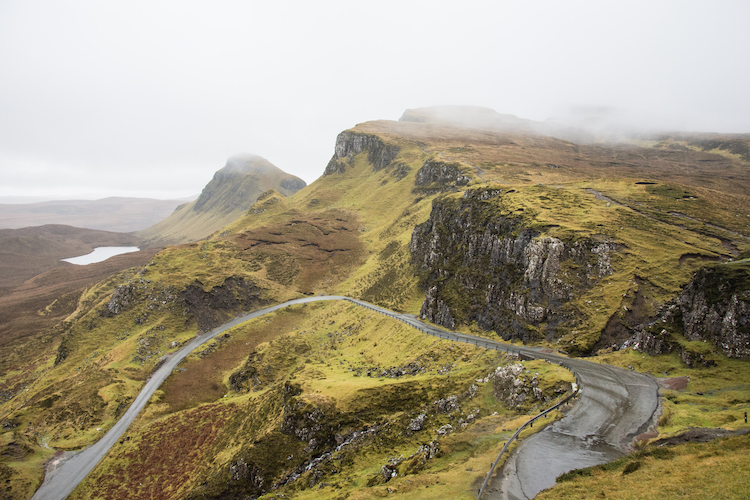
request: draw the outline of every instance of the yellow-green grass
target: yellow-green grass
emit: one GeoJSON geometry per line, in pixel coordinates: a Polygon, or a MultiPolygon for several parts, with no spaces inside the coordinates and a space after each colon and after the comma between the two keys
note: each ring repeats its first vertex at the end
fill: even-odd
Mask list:
{"type": "MultiPolygon", "coordinates": [[[[286,381],[301,386],[300,401],[347,414],[357,415],[359,423],[349,430],[387,423],[380,437],[346,459],[340,471],[322,480],[358,495],[376,496],[394,486],[404,490],[429,485],[433,493],[450,491],[468,495],[477,479],[481,480],[506,438],[528,418],[506,409],[492,397],[491,384],[481,385],[476,396],[461,404],[464,415],[474,408],[481,410],[477,420],[466,428],[439,440],[443,455],[429,462],[425,472],[415,470],[386,485],[365,487],[380,475],[380,468],[391,457],[408,456],[416,452],[420,445],[437,438],[436,430],[439,426],[456,420],[436,415],[429,419],[424,431],[408,436],[402,431],[424,404],[430,405],[433,400],[464,392],[476,379],[487,375],[501,358],[494,352],[467,345],[455,344],[425,335],[396,321],[348,303],[323,302],[291,307],[246,323],[229,331],[231,338],[203,358],[195,356],[182,365],[187,371],[175,372],[162,391],[158,391],[147,409],[128,432],[132,439],[116,447],[81,488],[79,495],[111,485],[111,471],[127,468],[128,457],[143,447],[158,448],[158,444],[144,441],[144,435],[159,440],[153,428],[171,429],[167,434],[196,432],[189,429],[181,430],[180,415],[211,405],[232,405],[232,424],[211,438],[216,445],[205,459],[214,468],[225,469],[239,451],[280,425],[280,413],[264,413],[278,404],[280,386],[286,381]],[[230,366],[238,351],[246,356],[255,351],[263,384],[247,392],[227,391],[227,396],[179,411],[164,402],[173,397],[178,379],[208,380],[228,382],[228,375],[238,368],[230,366]],[[425,373],[397,378],[357,375],[356,367],[381,369],[404,365],[418,359],[425,373]],[[209,376],[196,366],[204,363],[221,368],[209,376]],[[257,411],[265,414],[264,423],[251,424],[257,411]],[[242,433],[236,430],[238,414],[243,416],[242,433]],[[439,371],[451,367],[444,375],[439,371]]],[[[550,394],[559,382],[570,382],[573,376],[558,366],[540,361],[526,362],[528,373],[539,373],[540,387],[550,394]]],[[[287,487],[288,493],[303,498],[315,493],[326,499],[332,488],[306,490],[306,476],[287,487]]],[[[210,468],[185,464],[197,477],[183,480],[188,487],[210,468]]],[[[158,477],[142,477],[143,491],[153,491],[158,477]]],[[[208,395],[205,390],[196,389],[196,393],[208,395]]],[[[185,451],[190,457],[193,452],[189,446],[185,451]]]]}
{"type": "Polygon", "coordinates": [[[710,358],[716,361],[716,366],[708,367],[687,368],[676,353],[658,356],[653,356],[631,349],[598,356],[599,361],[623,367],[631,366],[638,371],[650,373],[658,378],[689,377],[689,383],[683,391],[660,389],[662,400],[662,412],[657,430],[661,436],[671,436],[692,427],[720,427],[732,430],[749,427],[744,421],[744,412],[750,411],[750,365],[747,361],[727,358],[714,347],[699,341],[704,349],[711,353],[710,358]]]}
{"type": "MultiPolygon", "coordinates": [[[[35,490],[41,485],[43,478],[43,472],[39,464],[50,458],[54,451],[50,449],[43,449],[36,452],[40,460],[29,460],[25,457],[19,460],[11,459],[0,460],[0,478],[4,479],[0,490],[8,496],[5,498],[22,499],[30,498],[35,490]]],[[[0,449],[5,450],[9,441],[15,439],[12,433],[0,434],[0,449]]]]}
{"type": "MultiPolygon", "coordinates": [[[[592,183],[572,183],[558,186],[500,186],[504,192],[498,199],[490,201],[499,216],[521,218],[528,227],[536,228],[542,236],[551,236],[570,242],[586,239],[597,241],[613,242],[617,247],[611,255],[612,274],[601,278],[594,276],[592,284],[581,286],[586,280],[579,267],[571,262],[563,263],[560,278],[577,287],[577,294],[568,306],[579,312],[584,319],[581,327],[572,330],[560,340],[578,352],[587,352],[599,339],[600,333],[614,314],[622,314],[625,308],[631,306],[636,294],[645,299],[646,314],[654,315],[659,306],[674,298],[706,259],[717,259],[726,255],[726,249],[721,240],[703,235],[678,226],[655,220],[633,210],[598,199],[588,190],[592,183]]],[[[643,187],[630,182],[610,183],[610,187],[616,186],[623,190],[638,190],[643,187]]],[[[458,200],[463,194],[457,193],[448,196],[458,200]]]]}
{"type": "Polygon", "coordinates": [[[671,447],[647,448],[612,463],[573,472],[561,477],[555,487],[540,493],[535,498],[542,500],[564,498],[588,499],[603,498],[637,500],[677,498],[686,499],[745,499],[750,488],[750,435],[738,437],[727,437],[704,444],[690,443],[671,447]]]}
{"type": "MultiPolygon", "coordinates": [[[[94,428],[108,425],[119,402],[133,396],[157,361],[156,355],[142,365],[133,361],[138,339],[159,323],[165,327],[165,340],[182,342],[196,334],[195,324],[186,324],[182,310],[165,310],[153,314],[145,325],[134,325],[141,310],[131,310],[108,319],[100,315],[114,286],[137,279],[152,280],[148,290],[161,292],[172,286],[176,294],[197,280],[207,292],[230,276],[240,276],[260,286],[262,299],[276,303],[306,293],[341,293],[363,298],[397,310],[416,313],[423,299],[407,248],[414,226],[428,218],[435,195],[414,191],[414,175],[427,159],[455,162],[474,176],[470,187],[504,183],[505,215],[527,214],[530,224],[546,235],[569,239],[606,237],[622,245],[613,256],[613,273],[571,302],[583,314],[583,326],[563,340],[583,350],[593,345],[610,317],[631,305],[636,292],[648,297],[649,313],[674,296],[704,260],[728,255],[721,239],[732,240],[739,251],[749,248],[746,241],[702,223],[669,215],[668,211],[678,211],[741,233],[738,209],[746,205],[742,192],[712,190],[687,180],[683,184],[656,168],[657,184],[635,184],[645,179],[624,168],[591,181],[592,168],[572,161],[572,145],[558,140],[521,137],[499,140],[491,134],[440,132],[428,138],[412,125],[375,124],[359,126],[358,131],[373,131],[402,148],[395,162],[411,166],[409,174],[398,182],[388,169],[374,173],[363,152],[343,174],[329,175],[287,199],[270,192],[244,216],[205,242],[169,248],[157,255],[149,266],[124,272],[83,293],[77,310],[59,330],[68,332],[69,357],[57,367],[52,366],[60,338],[55,338],[36,367],[7,374],[7,378],[27,380],[29,391],[0,406],[0,414],[17,416],[23,424],[44,426],[45,414],[33,405],[57,394],[75,403],[88,401],[99,410],[88,415],[83,426],[74,427],[73,420],[57,424],[58,439],[63,448],[85,445],[95,438],[94,428]],[[278,271],[289,262],[271,254],[251,254],[236,245],[238,235],[258,229],[283,227],[297,217],[335,221],[338,214],[348,214],[362,245],[327,273],[316,271],[302,280],[278,271]],[[596,190],[631,207],[609,206],[586,190],[596,190]],[[559,164],[560,168],[550,168],[546,162],[559,164]],[[88,389],[73,389],[75,383],[88,389]]],[[[328,365],[343,358],[336,350],[311,360],[296,377],[308,370],[309,389],[325,392],[328,378],[344,384],[345,376],[328,365]],[[322,374],[327,380],[312,377],[313,372],[322,374]]],[[[387,364],[388,357],[377,345],[347,353],[354,363],[387,364]]],[[[300,263],[309,255],[298,251],[310,242],[308,234],[287,227],[288,240],[300,263]]],[[[211,399],[222,391],[199,389],[199,396],[184,404],[187,408],[211,399]]],[[[151,420],[175,409],[163,400],[150,410],[151,420]]],[[[211,376],[218,388],[227,383],[228,371],[219,371],[211,376]]],[[[208,365],[191,358],[185,366],[190,369],[208,365]]],[[[223,370],[237,357],[233,354],[220,363],[223,370]]]]}

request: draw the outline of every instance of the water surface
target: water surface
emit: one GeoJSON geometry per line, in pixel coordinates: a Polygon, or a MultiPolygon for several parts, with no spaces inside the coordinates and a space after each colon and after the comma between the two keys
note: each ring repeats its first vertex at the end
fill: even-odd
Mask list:
{"type": "Polygon", "coordinates": [[[96,247],[93,252],[85,255],[61,260],[76,265],[86,265],[101,262],[111,257],[122,254],[140,251],[139,247],[130,246],[132,247],[96,247]]]}

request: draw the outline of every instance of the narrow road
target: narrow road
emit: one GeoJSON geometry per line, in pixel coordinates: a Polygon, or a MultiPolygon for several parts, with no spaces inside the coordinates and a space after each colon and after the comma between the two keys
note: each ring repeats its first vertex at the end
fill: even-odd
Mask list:
{"type": "Polygon", "coordinates": [[[531,499],[542,490],[554,486],[556,477],[568,471],[613,461],[627,453],[635,437],[647,430],[658,407],[658,386],[652,376],[576,358],[570,358],[550,353],[542,353],[539,348],[513,345],[444,330],[421,322],[409,315],[401,315],[358,300],[346,299],[398,319],[428,334],[507,352],[511,352],[563,365],[576,373],[581,389],[578,402],[564,418],[522,441],[485,493],[484,499],[520,500],[531,499]]]}
{"type": "Polygon", "coordinates": [[[346,300],[402,321],[428,334],[451,340],[547,360],[564,365],[577,373],[582,389],[580,398],[574,409],[563,418],[546,429],[526,439],[510,459],[504,470],[501,485],[494,484],[484,498],[506,498],[510,500],[533,498],[539,491],[554,485],[557,475],[572,469],[608,462],[624,454],[635,436],[644,430],[649,424],[658,404],[656,382],[649,376],[580,359],[572,359],[553,354],[545,354],[534,348],[507,344],[469,335],[449,331],[423,323],[412,315],[400,314],[359,300],[341,296],[317,296],[293,300],[243,315],[206,334],[197,337],[169,357],[161,367],[155,371],[128,410],[98,442],[67,460],[46,476],[44,481],[31,500],[64,500],[99,462],[145,406],[153,393],[185,357],[198,347],[225,331],[246,321],[292,305],[324,300],[346,300]]]}

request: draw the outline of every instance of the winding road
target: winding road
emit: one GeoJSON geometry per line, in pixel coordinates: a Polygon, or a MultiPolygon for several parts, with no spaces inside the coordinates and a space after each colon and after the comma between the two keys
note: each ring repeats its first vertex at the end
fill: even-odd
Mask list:
{"type": "Polygon", "coordinates": [[[341,296],[315,296],[290,301],[242,315],[206,334],[198,336],[173,354],[154,372],[127,411],[98,442],[72,456],[47,474],[42,485],[31,500],[64,500],[99,462],[145,406],[153,393],[185,357],[198,347],[220,334],[246,321],[291,305],[327,300],[346,300],[404,322],[425,333],[446,339],[547,360],[564,365],[576,373],[582,389],[580,398],[572,410],[562,419],[524,440],[517,450],[508,460],[502,472],[487,491],[484,498],[520,500],[533,498],[538,492],[553,485],[558,475],[573,469],[609,462],[625,454],[634,438],[648,427],[658,406],[657,386],[653,378],[642,374],[584,360],[543,353],[537,348],[512,345],[446,330],[421,322],[412,315],[400,314],[359,300],[341,296]]]}

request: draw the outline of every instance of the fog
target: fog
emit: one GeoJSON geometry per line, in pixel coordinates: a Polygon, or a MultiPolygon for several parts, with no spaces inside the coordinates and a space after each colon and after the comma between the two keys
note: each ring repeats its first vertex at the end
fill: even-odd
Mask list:
{"type": "Polygon", "coordinates": [[[115,195],[174,198],[197,194],[233,154],[254,153],[310,183],[321,175],[333,151],[336,134],[362,121],[399,118],[406,109],[436,105],[475,105],[531,120],[638,128],[750,133],[750,29],[750,1],[582,2],[441,1],[315,2],[66,1],[4,0],[0,4],[0,196],[99,198],[115,195]]]}

